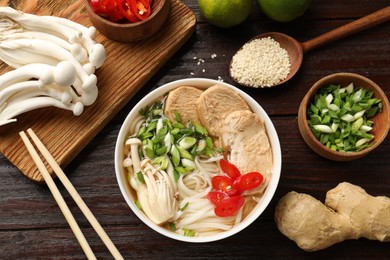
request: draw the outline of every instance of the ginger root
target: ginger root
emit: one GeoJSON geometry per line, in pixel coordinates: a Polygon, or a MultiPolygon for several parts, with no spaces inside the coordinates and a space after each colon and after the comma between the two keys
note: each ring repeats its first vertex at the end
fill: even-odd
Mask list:
{"type": "Polygon", "coordinates": [[[368,194],[360,187],[346,182],[342,182],[334,189],[328,191],[326,195],[325,205],[321,202],[310,195],[299,193],[293,191],[288,193],[280,199],[276,208],[275,217],[276,224],[281,232],[286,236],[297,243],[299,247],[306,251],[315,251],[326,248],[332,245],[348,239],[357,239],[361,237],[373,240],[378,240],[384,242],[390,242],[390,198],[383,196],[374,197],[368,194]]]}

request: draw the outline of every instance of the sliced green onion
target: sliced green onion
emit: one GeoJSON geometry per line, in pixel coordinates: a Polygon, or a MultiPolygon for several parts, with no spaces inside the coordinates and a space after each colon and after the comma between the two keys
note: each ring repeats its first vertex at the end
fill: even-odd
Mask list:
{"type": "Polygon", "coordinates": [[[180,177],[180,173],[176,170],[174,168],[173,173],[173,174],[175,182],[177,182],[178,181],[180,177]]]}
{"type": "Polygon", "coordinates": [[[178,144],[180,149],[184,149],[186,150],[192,147],[197,141],[197,139],[193,137],[187,137],[189,136],[182,138],[179,142],[178,144]]]}
{"type": "Polygon", "coordinates": [[[186,210],[189,205],[189,202],[185,202],[187,203],[179,210],[182,211],[186,210]]]}
{"type": "Polygon", "coordinates": [[[137,173],[137,177],[140,182],[144,184],[145,184],[145,180],[143,175],[141,171],[140,171],[138,172],[137,173]]]}
{"type": "Polygon", "coordinates": [[[205,139],[200,139],[198,143],[197,151],[200,152],[202,152],[206,147],[207,146],[206,141],[205,139]]]}
{"type": "Polygon", "coordinates": [[[330,104],[327,106],[330,110],[334,111],[338,111],[339,109],[339,107],[335,104],[330,104]]]}
{"type": "Polygon", "coordinates": [[[351,83],[346,87],[346,91],[349,95],[350,94],[353,92],[354,88],[354,87],[353,83],[351,83]]]}
{"type": "Polygon", "coordinates": [[[135,204],[139,210],[142,210],[142,207],[138,199],[137,201],[136,199],[135,204]]]}
{"type": "Polygon", "coordinates": [[[355,145],[356,147],[360,147],[361,146],[369,141],[369,139],[365,138],[361,138],[363,139],[358,140],[355,145]]]}
{"type": "Polygon", "coordinates": [[[360,118],[364,115],[365,111],[366,110],[362,110],[358,112],[353,115],[353,116],[355,120],[360,118]]]}
{"type": "Polygon", "coordinates": [[[176,225],[173,223],[169,223],[169,227],[170,231],[176,231],[176,225]]]}
{"type": "Polygon", "coordinates": [[[361,131],[368,132],[372,130],[372,127],[370,126],[364,125],[363,124],[360,128],[361,131]]]}
{"type": "Polygon", "coordinates": [[[176,121],[180,123],[181,123],[181,118],[178,112],[178,111],[175,110],[174,112],[176,121]]]}
{"type": "Polygon", "coordinates": [[[196,232],[188,229],[183,228],[184,234],[184,236],[193,237],[196,235],[196,232]]]}
{"type": "Polygon", "coordinates": [[[180,155],[179,151],[175,145],[172,145],[170,153],[171,153],[172,157],[171,156],[172,162],[175,167],[179,165],[180,161],[180,155]]]}
{"type": "Polygon", "coordinates": [[[181,161],[182,165],[188,170],[189,169],[196,169],[196,165],[195,165],[194,161],[184,158],[182,158],[181,161]]]}
{"type": "Polygon", "coordinates": [[[195,124],[194,127],[195,128],[195,132],[196,132],[201,135],[205,136],[208,135],[208,132],[206,128],[198,124],[195,124]]]}
{"type": "Polygon", "coordinates": [[[342,120],[347,122],[351,122],[355,120],[354,116],[350,114],[346,114],[341,117],[342,120]]]}
{"type": "Polygon", "coordinates": [[[333,133],[333,132],[332,128],[326,125],[316,125],[312,126],[318,131],[319,131],[323,133],[333,133]]]}
{"type": "Polygon", "coordinates": [[[352,126],[352,130],[355,131],[357,131],[363,124],[363,118],[361,117],[359,118],[354,122],[353,122],[352,126]]]}
{"type": "Polygon", "coordinates": [[[177,148],[179,152],[181,157],[189,160],[193,160],[194,159],[190,152],[184,149],[179,148],[181,147],[175,147],[177,148]]]}

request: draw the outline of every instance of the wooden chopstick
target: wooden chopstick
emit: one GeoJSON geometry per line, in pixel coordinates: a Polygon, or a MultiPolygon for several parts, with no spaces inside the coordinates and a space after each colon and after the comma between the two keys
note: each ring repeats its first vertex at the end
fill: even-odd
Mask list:
{"type": "MultiPolygon", "coordinates": [[[[36,146],[58,177],[72,197],[78,206],[90,223],[101,239],[114,257],[116,259],[124,259],[99,223],[80,196],[74,187],[48,150],[36,135],[30,127],[27,131],[36,146]]],[[[76,236],[82,248],[89,259],[96,259],[86,240],[67,206],[54,182],[41,159],[26,135],[23,131],[19,133],[38,168],[42,174],[53,195],[61,209],[64,215],[76,236]]]]}
{"type": "Polygon", "coordinates": [[[22,139],[32,158],[37,166],[43,177],[53,196],[60,208],[64,216],[76,237],[84,252],[89,259],[96,259],[96,258],[93,252],[85,238],[77,223],[64,200],[44,164],[30,141],[27,136],[24,132],[19,132],[22,139]]]}

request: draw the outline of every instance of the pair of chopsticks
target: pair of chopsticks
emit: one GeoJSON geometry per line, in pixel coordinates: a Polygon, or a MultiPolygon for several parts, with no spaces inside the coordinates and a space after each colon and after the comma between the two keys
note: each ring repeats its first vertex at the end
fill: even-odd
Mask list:
{"type": "MultiPolygon", "coordinates": [[[[47,149],[37,136],[32,129],[28,129],[27,132],[36,146],[58,177],[72,197],[78,206],[106,246],[109,250],[115,259],[123,259],[118,250],[112,242],[97,220],[82,199],[61,168],[47,149]]],[[[50,174],[46,168],[38,153],[24,131],[19,133],[32,158],[37,166],[52,194],[60,208],[65,218],[69,224],[79,243],[88,259],[96,259],[94,254],[77,223],[64,200],[50,174]]]]}

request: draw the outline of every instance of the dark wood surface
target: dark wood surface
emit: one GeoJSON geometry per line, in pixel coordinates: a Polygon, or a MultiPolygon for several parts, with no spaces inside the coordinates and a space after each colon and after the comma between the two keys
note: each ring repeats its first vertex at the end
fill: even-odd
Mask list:
{"type": "MultiPolygon", "coordinates": [[[[344,0],[314,0],[308,12],[302,17],[293,22],[284,24],[273,22],[262,15],[256,2],[248,20],[240,26],[229,29],[220,29],[210,25],[201,17],[196,1],[183,1],[194,11],[198,20],[195,33],[189,40],[82,151],[65,169],[69,178],[117,247],[126,259],[272,259],[390,259],[390,244],[364,239],[346,241],[324,250],[312,253],[304,252],[278,231],[273,218],[276,202],[290,190],[307,193],[323,201],[326,192],[344,180],[361,186],[371,194],[390,196],[390,138],[368,156],[353,162],[334,162],[320,157],[309,149],[301,138],[297,124],[297,114],[299,103],[310,86],[321,77],[336,72],[354,72],[368,77],[380,85],[389,97],[390,91],[390,22],[375,27],[322,47],[305,54],[302,68],[291,82],[272,89],[241,89],[257,100],[270,116],[279,135],[282,151],[282,171],[279,186],[274,197],[266,211],[250,226],[235,236],[218,242],[195,244],[180,242],[162,236],[144,225],[132,212],[125,202],[118,187],[114,170],[114,146],[121,124],[130,110],[145,94],[167,82],[188,77],[222,78],[226,82],[234,84],[228,73],[228,66],[233,53],[248,40],[258,34],[270,31],[277,31],[289,34],[302,42],[384,7],[390,5],[390,0],[375,1],[367,0],[348,1],[344,0]],[[200,58],[206,61],[199,65],[194,57],[200,58]],[[211,54],[217,54],[213,60],[211,54]]],[[[85,259],[84,254],[45,184],[39,185],[29,180],[0,154],[0,259],[85,259]]],[[[98,259],[111,259],[111,255],[61,184],[57,182],[63,195],[98,259]]]]}

